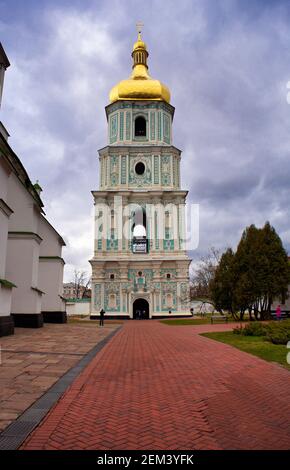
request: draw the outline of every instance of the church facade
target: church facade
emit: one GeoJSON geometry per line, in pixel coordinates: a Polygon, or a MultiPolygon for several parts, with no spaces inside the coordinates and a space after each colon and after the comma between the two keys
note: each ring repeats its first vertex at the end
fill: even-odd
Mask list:
{"type": "Polygon", "coordinates": [[[148,51],[139,31],[138,39],[133,48],[133,70],[130,79],[122,81],[111,90],[110,103],[106,108],[108,127],[108,145],[99,151],[99,161],[100,175],[99,190],[92,191],[95,208],[95,232],[94,255],[90,262],[92,266],[92,295],[91,318],[97,317],[102,307],[106,312],[106,317],[121,318],[157,318],[190,315],[189,282],[189,259],[185,249],[185,207],[187,192],[180,187],[180,173],[181,151],[174,146],[172,140],[172,125],[174,114],[174,108],[170,103],[170,92],[166,86],[149,76],[147,63],[148,51]]]}

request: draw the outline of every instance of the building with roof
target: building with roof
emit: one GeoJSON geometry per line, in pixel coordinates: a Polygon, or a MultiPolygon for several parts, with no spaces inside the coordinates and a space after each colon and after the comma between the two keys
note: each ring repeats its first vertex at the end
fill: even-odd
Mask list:
{"type": "MultiPolygon", "coordinates": [[[[41,189],[38,183],[33,185],[21,161],[10,146],[8,142],[9,134],[2,123],[0,123],[0,336],[13,334],[14,326],[25,327],[41,327],[44,322],[66,322],[65,302],[62,295],[64,261],[62,257],[62,248],[65,244],[64,240],[46,218],[42,201],[40,195],[41,189]]],[[[5,72],[10,64],[2,46],[0,43],[0,100],[2,96],[5,72]]]]}

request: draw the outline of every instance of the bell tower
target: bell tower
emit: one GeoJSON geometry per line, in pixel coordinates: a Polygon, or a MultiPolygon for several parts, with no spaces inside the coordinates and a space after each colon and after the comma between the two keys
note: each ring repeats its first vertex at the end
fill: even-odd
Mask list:
{"type": "Polygon", "coordinates": [[[92,191],[95,207],[95,232],[94,255],[90,262],[92,266],[92,317],[97,316],[101,308],[105,309],[106,317],[123,318],[153,318],[184,315],[190,315],[189,286],[188,270],[190,261],[185,250],[185,204],[187,192],[180,187],[180,169],[181,151],[174,146],[172,140],[172,125],[174,114],[174,108],[170,103],[170,93],[168,88],[158,80],[151,78],[148,71],[147,59],[149,55],[138,28],[138,38],[133,47],[132,57],[133,61],[132,73],[129,79],[120,82],[110,91],[110,104],[105,108],[108,125],[108,141],[106,146],[99,151],[99,163],[100,173],[99,190],[92,191]]]}

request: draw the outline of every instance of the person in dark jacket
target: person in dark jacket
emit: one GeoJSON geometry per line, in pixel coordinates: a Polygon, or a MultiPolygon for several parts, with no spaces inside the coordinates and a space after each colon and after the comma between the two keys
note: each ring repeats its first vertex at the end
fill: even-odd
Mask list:
{"type": "Polygon", "coordinates": [[[101,309],[100,314],[100,321],[99,325],[102,326],[104,326],[104,316],[105,312],[104,309],[101,309]]]}

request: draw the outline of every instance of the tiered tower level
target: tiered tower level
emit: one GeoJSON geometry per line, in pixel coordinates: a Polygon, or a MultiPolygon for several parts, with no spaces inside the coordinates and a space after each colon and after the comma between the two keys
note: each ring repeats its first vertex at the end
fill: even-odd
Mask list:
{"type": "Polygon", "coordinates": [[[140,31],[132,52],[133,70],[130,78],[119,83],[110,91],[110,104],[105,108],[108,124],[108,145],[99,151],[100,189],[92,192],[95,205],[95,235],[94,256],[91,261],[92,269],[92,316],[98,316],[101,307],[106,311],[106,317],[131,318],[144,318],[169,317],[190,314],[188,269],[190,261],[185,250],[185,201],[188,192],[180,189],[180,169],[181,151],[172,145],[172,127],[174,108],[170,103],[170,92],[166,86],[149,76],[147,62],[148,54],[146,44],[142,41],[140,31]]]}

